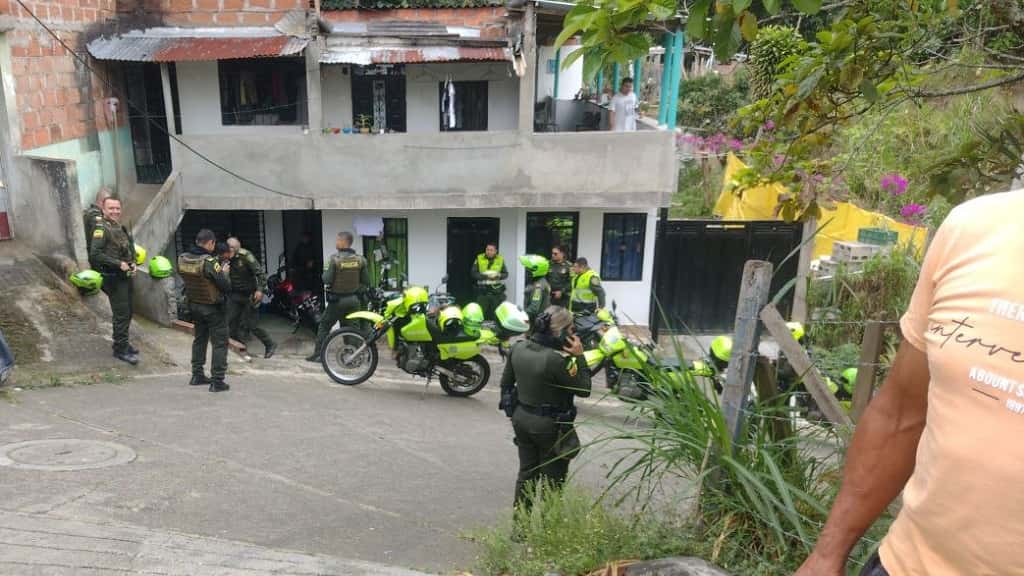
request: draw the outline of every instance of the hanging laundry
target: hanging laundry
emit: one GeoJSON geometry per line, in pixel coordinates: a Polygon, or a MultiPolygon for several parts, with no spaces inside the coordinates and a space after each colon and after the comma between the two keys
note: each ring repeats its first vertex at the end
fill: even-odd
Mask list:
{"type": "Polygon", "coordinates": [[[457,126],[455,106],[456,91],[454,83],[449,78],[447,91],[448,97],[448,121],[449,129],[455,129],[457,126]]]}

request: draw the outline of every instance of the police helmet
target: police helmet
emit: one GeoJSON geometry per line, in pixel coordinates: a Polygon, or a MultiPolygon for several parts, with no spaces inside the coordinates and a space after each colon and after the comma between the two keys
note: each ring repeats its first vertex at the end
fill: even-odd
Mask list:
{"type": "Polygon", "coordinates": [[[154,256],[149,263],[149,271],[152,278],[160,279],[169,277],[173,272],[173,268],[171,263],[165,256],[154,256]]]}
{"type": "Polygon", "coordinates": [[[99,292],[102,286],[102,276],[95,270],[88,269],[80,271],[70,276],[70,282],[77,287],[82,295],[93,295],[99,292]]]}
{"type": "Polygon", "coordinates": [[[548,259],[542,256],[534,254],[529,254],[518,257],[522,264],[531,274],[533,278],[544,278],[548,273],[550,266],[548,259]]]}

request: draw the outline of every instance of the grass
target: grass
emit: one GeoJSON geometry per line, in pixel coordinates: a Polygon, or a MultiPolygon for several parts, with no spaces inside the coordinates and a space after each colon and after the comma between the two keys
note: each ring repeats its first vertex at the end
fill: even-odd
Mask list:
{"type": "Polygon", "coordinates": [[[628,513],[601,500],[585,490],[571,485],[562,490],[540,489],[535,497],[536,503],[529,512],[518,512],[501,526],[473,536],[483,549],[476,569],[483,574],[506,574],[510,576],[542,576],[552,573],[568,575],[585,574],[615,561],[628,559],[639,560],[675,555],[687,551],[687,542],[681,524],[643,512],[628,513]]]}

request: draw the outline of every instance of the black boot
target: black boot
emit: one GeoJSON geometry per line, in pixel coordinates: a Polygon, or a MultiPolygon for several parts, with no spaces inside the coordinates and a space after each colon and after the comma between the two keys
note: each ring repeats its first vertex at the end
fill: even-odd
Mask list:
{"type": "Polygon", "coordinates": [[[140,350],[134,346],[130,344],[128,344],[126,350],[130,353],[137,356],[140,354],[140,350]]]}
{"type": "Polygon", "coordinates": [[[321,362],[321,349],[319,344],[317,344],[314,350],[314,353],[305,359],[308,362],[312,362],[317,363],[321,362]]]}
{"type": "Polygon", "coordinates": [[[212,392],[221,392],[230,390],[230,386],[221,379],[215,379],[210,382],[209,391],[212,392]]]}
{"type": "Polygon", "coordinates": [[[203,374],[193,374],[189,384],[191,386],[211,385],[211,381],[208,377],[203,374]]]}
{"type": "Polygon", "coordinates": [[[277,343],[271,342],[265,346],[265,350],[264,359],[268,359],[272,357],[276,351],[277,347],[277,343]]]}
{"type": "Polygon", "coordinates": [[[139,358],[134,354],[127,350],[123,350],[119,351],[113,351],[113,357],[134,366],[139,363],[139,358]]]}

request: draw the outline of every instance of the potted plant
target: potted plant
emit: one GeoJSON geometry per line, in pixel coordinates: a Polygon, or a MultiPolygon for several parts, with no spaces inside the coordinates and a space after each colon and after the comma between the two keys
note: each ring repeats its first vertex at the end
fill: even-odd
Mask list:
{"type": "Polygon", "coordinates": [[[371,130],[373,123],[373,118],[369,115],[364,114],[360,114],[357,118],[356,125],[359,130],[360,134],[369,134],[371,130]]]}

